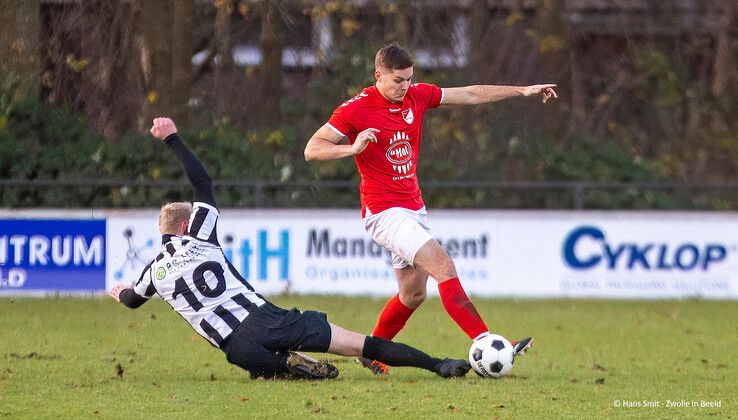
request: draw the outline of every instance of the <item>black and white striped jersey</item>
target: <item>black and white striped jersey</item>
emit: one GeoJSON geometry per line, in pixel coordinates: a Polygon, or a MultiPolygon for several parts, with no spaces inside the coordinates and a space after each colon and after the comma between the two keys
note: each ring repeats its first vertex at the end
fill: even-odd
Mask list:
{"type": "Polygon", "coordinates": [[[169,241],[162,245],[162,251],[145,271],[133,290],[140,296],[148,299],[156,292],[201,335],[218,348],[221,344],[246,317],[250,309],[263,305],[265,301],[241,276],[225,257],[217,239],[216,225],[219,213],[217,208],[204,202],[195,202],[187,231],[183,237],[172,236],[169,241]]]}

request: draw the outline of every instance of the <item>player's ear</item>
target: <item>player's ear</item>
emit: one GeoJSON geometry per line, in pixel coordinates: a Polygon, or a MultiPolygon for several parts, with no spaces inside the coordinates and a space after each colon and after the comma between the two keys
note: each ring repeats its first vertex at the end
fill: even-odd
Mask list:
{"type": "Polygon", "coordinates": [[[376,80],[379,81],[380,78],[382,74],[380,70],[379,69],[375,69],[374,75],[376,80]]]}
{"type": "Polygon", "coordinates": [[[178,230],[178,236],[182,236],[187,230],[188,224],[188,220],[185,220],[181,222],[178,230]]]}

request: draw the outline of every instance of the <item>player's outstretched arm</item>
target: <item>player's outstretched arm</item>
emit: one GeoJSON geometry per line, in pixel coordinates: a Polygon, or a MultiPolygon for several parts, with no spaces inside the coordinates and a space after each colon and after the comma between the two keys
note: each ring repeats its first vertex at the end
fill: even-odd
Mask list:
{"type": "Polygon", "coordinates": [[[132,309],[137,308],[142,305],[148,301],[148,299],[142,297],[137,294],[132,287],[128,287],[121,285],[116,285],[111,289],[110,294],[115,300],[119,302],[132,309]]]}
{"type": "Polygon", "coordinates": [[[187,176],[194,189],[194,201],[206,203],[214,207],[217,207],[213,191],[212,180],[204,166],[187,146],[182,142],[177,133],[177,129],[173,121],[169,118],[154,118],[152,127],[150,131],[153,136],[166,144],[173,150],[182,163],[187,176]]]}
{"type": "Polygon", "coordinates": [[[370,142],[377,143],[376,133],[380,130],[372,128],[363,131],[358,134],[353,144],[349,145],[337,144],[345,137],[337,133],[327,125],[323,125],[309,140],[304,151],[304,156],[307,161],[314,160],[333,160],[356,155],[364,151],[370,142]]]}
{"type": "Polygon", "coordinates": [[[444,88],[444,93],[441,105],[469,105],[489,103],[519,96],[541,96],[543,104],[552,98],[559,98],[554,89],[557,85],[555,84],[538,84],[540,85],[522,86],[473,85],[472,86],[449,88],[444,88]]]}

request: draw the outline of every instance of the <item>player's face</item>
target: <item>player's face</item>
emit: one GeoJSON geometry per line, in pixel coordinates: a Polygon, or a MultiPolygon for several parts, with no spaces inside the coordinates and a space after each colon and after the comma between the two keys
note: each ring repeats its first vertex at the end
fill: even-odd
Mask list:
{"type": "Polygon", "coordinates": [[[377,80],[376,85],[381,94],[386,98],[392,102],[402,102],[403,99],[410,85],[413,74],[413,67],[399,70],[378,70],[374,73],[377,80]]]}

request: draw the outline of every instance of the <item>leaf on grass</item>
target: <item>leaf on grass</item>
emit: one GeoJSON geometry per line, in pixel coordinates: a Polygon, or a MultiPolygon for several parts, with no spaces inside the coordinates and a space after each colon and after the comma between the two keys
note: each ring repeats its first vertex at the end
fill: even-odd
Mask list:
{"type": "Polygon", "coordinates": [[[592,366],[592,370],[599,371],[606,371],[606,369],[602,366],[599,364],[595,362],[592,366]]]}

